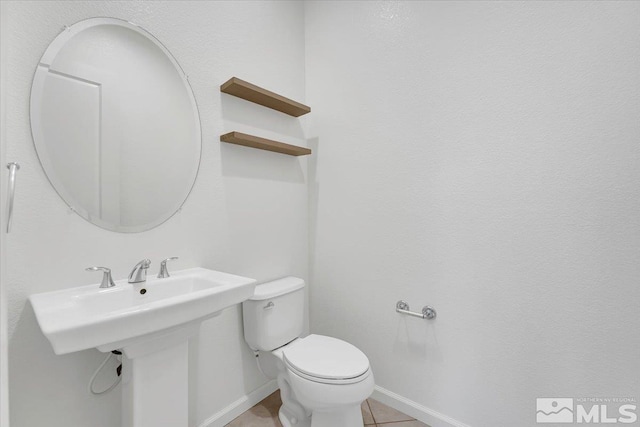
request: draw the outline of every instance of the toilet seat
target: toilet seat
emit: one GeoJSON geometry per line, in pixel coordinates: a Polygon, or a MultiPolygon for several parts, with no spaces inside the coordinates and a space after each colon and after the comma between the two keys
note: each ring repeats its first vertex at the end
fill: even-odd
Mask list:
{"type": "Polygon", "coordinates": [[[350,343],[331,337],[319,335],[310,335],[305,338],[297,340],[283,348],[282,354],[285,365],[294,373],[301,377],[311,381],[329,384],[350,384],[359,382],[365,379],[370,368],[368,359],[364,353],[350,343]]]}

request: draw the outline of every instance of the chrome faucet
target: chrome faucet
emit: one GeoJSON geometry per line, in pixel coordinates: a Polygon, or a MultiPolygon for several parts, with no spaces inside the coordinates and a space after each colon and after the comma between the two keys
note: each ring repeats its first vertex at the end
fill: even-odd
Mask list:
{"type": "Polygon", "coordinates": [[[112,278],[111,271],[109,268],[103,267],[89,267],[85,269],[88,271],[101,271],[103,272],[103,276],[100,288],[108,288],[116,286],[112,278]]]}
{"type": "Polygon", "coordinates": [[[149,259],[144,259],[135,265],[128,278],[128,283],[140,283],[146,281],[146,274],[151,262],[149,259]]]}

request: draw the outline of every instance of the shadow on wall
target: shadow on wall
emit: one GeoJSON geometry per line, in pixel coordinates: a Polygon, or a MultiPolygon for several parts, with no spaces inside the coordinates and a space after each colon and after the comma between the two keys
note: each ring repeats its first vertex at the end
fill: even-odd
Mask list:
{"type": "Polygon", "coordinates": [[[430,320],[429,324],[425,325],[425,320],[421,319],[409,318],[403,315],[398,321],[393,349],[394,353],[398,353],[416,360],[429,360],[435,362],[443,362],[443,356],[436,332],[436,325],[437,319],[430,320]]]}
{"type": "MultiPolygon", "coordinates": [[[[307,175],[308,173],[308,192],[309,220],[308,224],[309,248],[309,277],[315,277],[315,252],[317,237],[317,218],[319,194],[318,169],[319,143],[319,137],[315,137],[307,140],[307,147],[312,150],[313,155],[309,157],[307,175]]],[[[313,296],[313,286],[307,286],[310,301],[313,296]]],[[[312,317],[310,312],[309,318],[312,317]]]]}
{"type": "Polygon", "coordinates": [[[249,126],[253,128],[259,129],[273,133],[285,135],[300,139],[304,138],[304,132],[299,118],[293,117],[275,110],[229,95],[225,94],[221,94],[221,112],[225,123],[249,126]]]}
{"type": "Polygon", "coordinates": [[[233,145],[221,142],[221,156],[222,174],[226,177],[234,177],[295,183],[305,183],[304,175],[299,161],[297,157],[246,147],[233,145]]]}
{"type": "MultiPolygon", "coordinates": [[[[74,410],[78,402],[70,400],[67,391],[77,387],[77,378],[86,379],[87,384],[95,369],[106,356],[94,349],[62,355],[56,355],[47,339],[40,330],[31,304],[27,300],[10,339],[11,352],[9,362],[12,366],[12,375],[10,379],[11,411],[11,420],[20,420],[24,426],[37,425],[44,415],[54,420],[60,419],[62,413],[69,425],[76,425],[81,421],[74,410]],[[37,411],[34,411],[33,401],[34,391],[31,387],[37,382],[39,388],[38,395],[48,397],[38,400],[37,411]],[[39,377],[48,381],[38,381],[39,377]]],[[[121,401],[120,384],[113,391],[92,399],[83,400],[83,404],[89,405],[88,411],[97,419],[95,427],[119,426],[121,401]]],[[[112,376],[108,378],[103,378],[95,388],[99,389],[114,380],[112,376]]]]}

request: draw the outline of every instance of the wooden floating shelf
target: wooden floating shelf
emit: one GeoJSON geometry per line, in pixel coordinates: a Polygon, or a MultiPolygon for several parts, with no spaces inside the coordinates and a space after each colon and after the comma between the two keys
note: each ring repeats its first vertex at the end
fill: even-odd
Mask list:
{"type": "Polygon", "coordinates": [[[234,131],[220,136],[220,141],[249,147],[296,156],[308,155],[312,153],[310,149],[280,142],[234,131]]]}
{"type": "Polygon", "coordinates": [[[242,80],[236,77],[232,78],[220,86],[220,91],[264,106],[287,114],[296,117],[309,113],[312,110],[307,106],[250,83],[242,80]]]}

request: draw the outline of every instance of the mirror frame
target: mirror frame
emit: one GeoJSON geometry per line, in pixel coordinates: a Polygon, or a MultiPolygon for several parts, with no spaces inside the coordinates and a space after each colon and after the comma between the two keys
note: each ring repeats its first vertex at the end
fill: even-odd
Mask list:
{"type": "Polygon", "coordinates": [[[131,233],[143,232],[155,228],[167,221],[179,212],[193,190],[202,161],[202,129],[199,110],[193,89],[189,82],[188,77],[176,59],[164,45],[151,33],[144,28],[129,21],[117,18],[105,17],[95,17],[82,20],[64,28],[46,48],[36,67],[32,81],[30,97],[30,125],[32,138],[37,156],[49,183],[64,202],[71,210],[90,223],[104,229],[116,232],[131,233]],[[163,52],[173,65],[182,81],[193,109],[194,123],[197,127],[196,135],[198,150],[198,160],[193,171],[189,176],[190,185],[184,196],[179,198],[169,211],[158,216],[158,219],[149,223],[132,226],[117,225],[92,217],[85,208],[72,205],[74,199],[57,179],[49,159],[44,154],[46,150],[46,143],[40,123],[41,100],[40,96],[43,91],[48,67],[69,39],[86,29],[97,25],[113,25],[127,28],[143,36],[152,42],[163,52]]]}

